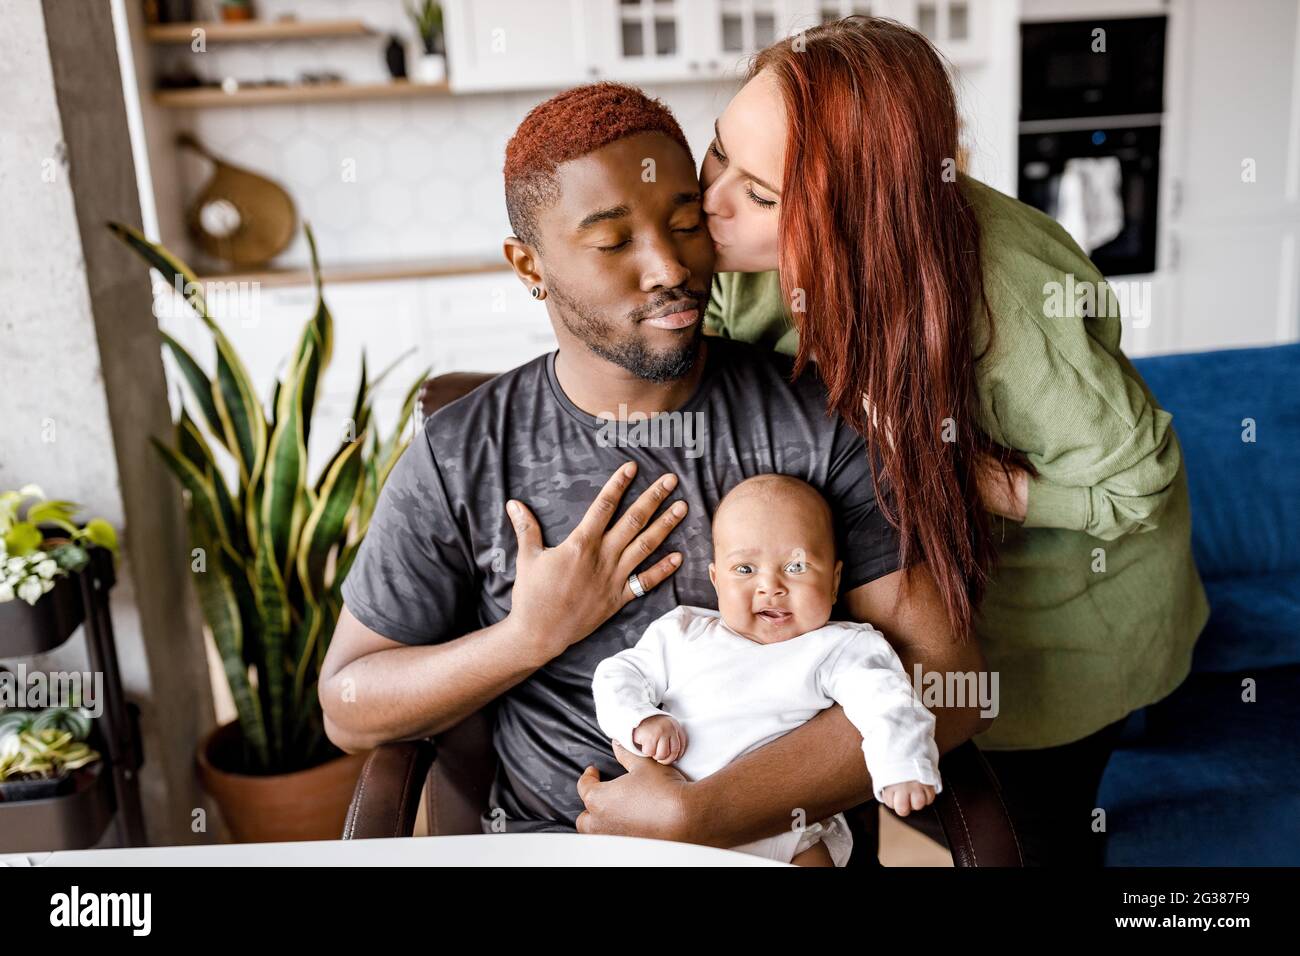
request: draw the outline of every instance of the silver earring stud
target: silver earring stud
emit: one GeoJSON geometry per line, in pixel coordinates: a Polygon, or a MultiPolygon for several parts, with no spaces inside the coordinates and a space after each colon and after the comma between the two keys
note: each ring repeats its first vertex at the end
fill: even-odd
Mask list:
{"type": "Polygon", "coordinates": [[[536,299],[540,298],[540,288],[535,286],[531,288],[530,293],[533,298],[536,299]]]}

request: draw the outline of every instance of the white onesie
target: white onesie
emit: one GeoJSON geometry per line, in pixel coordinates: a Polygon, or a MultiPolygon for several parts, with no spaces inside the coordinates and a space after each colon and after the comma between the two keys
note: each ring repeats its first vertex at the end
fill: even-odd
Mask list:
{"type": "MultiPolygon", "coordinates": [[[[605,733],[633,753],[641,753],[630,735],[642,720],[656,714],[670,714],[685,728],[686,749],[673,765],[691,781],[711,775],[735,759],[795,729],[826,708],[838,702],[863,738],[862,748],[878,801],[888,785],[914,780],[942,790],[934,732],[935,719],[918,698],[895,651],[881,633],[866,624],[836,622],[772,645],[755,642],[728,627],[717,610],[681,605],[653,622],[636,645],[601,661],[592,675],[597,722],[605,733]]],[[[787,861],[819,839],[825,841],[837,866],[845,865],[853,843],[845,817],[839,812],[833,817],[733,849],[787,861]]]]}

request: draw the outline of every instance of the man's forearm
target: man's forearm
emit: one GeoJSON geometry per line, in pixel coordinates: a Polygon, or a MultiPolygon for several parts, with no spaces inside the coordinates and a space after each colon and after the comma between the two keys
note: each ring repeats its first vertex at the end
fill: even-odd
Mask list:
{"type": "Polygon", "coordinates": [[[544,661],[538,658],[536,648],[520,638],[508,617],[501,622],[443,643],[387,649],[360,657],[340,669],[323,684],[320,693],[327,733],[335,743],[349,751],[366,750],[385,742],[430,737],[457,724],[532,674],[544,661]]]}
{"type": "MultiPolygon", "coordinates": [[[[739,845],[789,830],[797,810],[802,808],[805,825],[875,799],[872,784],[864,759],[861,735],[837,703],[791,732],[738,759],[690,787],[691,813],[698,843],[726,848],[739,845]]],[[[963,743],[983,727],[977,708],[934,708],[936,720],[935,739],[941,755],[963,743]]]]}
{"type": "Polygon", "coordinates": [[[694,842],[728,849],[791,829],[795,811],[802,808],[804,823],[809,824],[873,797],[861,745],[862,738],[837,703],[793,731],[737,759],[711,775],[691,785],[689,793],[693,829],[697,829],[694,842]]]}

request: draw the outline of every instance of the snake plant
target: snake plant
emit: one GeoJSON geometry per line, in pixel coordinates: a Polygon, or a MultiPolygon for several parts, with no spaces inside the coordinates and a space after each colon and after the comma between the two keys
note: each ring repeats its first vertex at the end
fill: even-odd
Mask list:
{"type": "Polygon", "coordinates": [[[110,229],[174,288],[183,289],[186,302],[216,342],[216,370],[210,376],[180,343],[163,332],[163,342],[174,358],[186,387],[173,447],[153,439],[155,446],[184,489],[193,559],[191,567],[202,611],[220,656],[237,711],[244,748],[245,773],[284,773],[313,766],[339,753],[325,735],[316,686],[330,636],[342,607],[341,585],[355,557],[383,483],[409,441],[404,424],[411,416],[424,374],[409,388],[393,431],[382,437],[372,418],[373,391],[388,372],[369,382],[364,355],[348,431],[321,474],[312,481],[307,474],[307,449],[320,382],[331,359],[334,323],[324,301],[314,236],[306,228],[316,300],[282,380],[276,382],[268,407],[259,400],[244,365],[205,303],[200,282],[190,268],[165,249],[124,224],[109,223],[110,229]],[[216,455],[233,459],[234,484],[228,488],[216,455]]]}
{"type": "Polygon", "coordinates": [[[413,4],[411,0],[406,0],[405,5],[407,13],[415,27],[426,54],[430,55],[443,53],[443,15],[440,3],[430,0],[419,0],[418,4],[413,4]]]}

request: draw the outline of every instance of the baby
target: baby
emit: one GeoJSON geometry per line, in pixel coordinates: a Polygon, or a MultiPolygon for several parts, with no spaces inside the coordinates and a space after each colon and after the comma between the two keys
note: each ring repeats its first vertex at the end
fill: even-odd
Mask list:
{"type": "MultiPolygon", "coordinates": [[[[828,621],[838,593],[842,562],[837,560],[831,511],[819,492],[798,478],[768,474],[744,480],[725,496],[712,519],[714,562],[708,567],[720,610],[681,605],[653,622],[636,645],[603,660],[592,674],[597,721],[605,733],[631,751],[677,767],[690,781],[707,777],[740,756],[794,729],[837,702],[863,737],[862,748],[876,797],[902,815],[930,804],[941,790],[933,716],[918,699],[892,646],[871,625],[828,621]]],[[[843,812],[832,817],[732,849],[802,865],[844,866],[853,843],[843,812]]]]}

